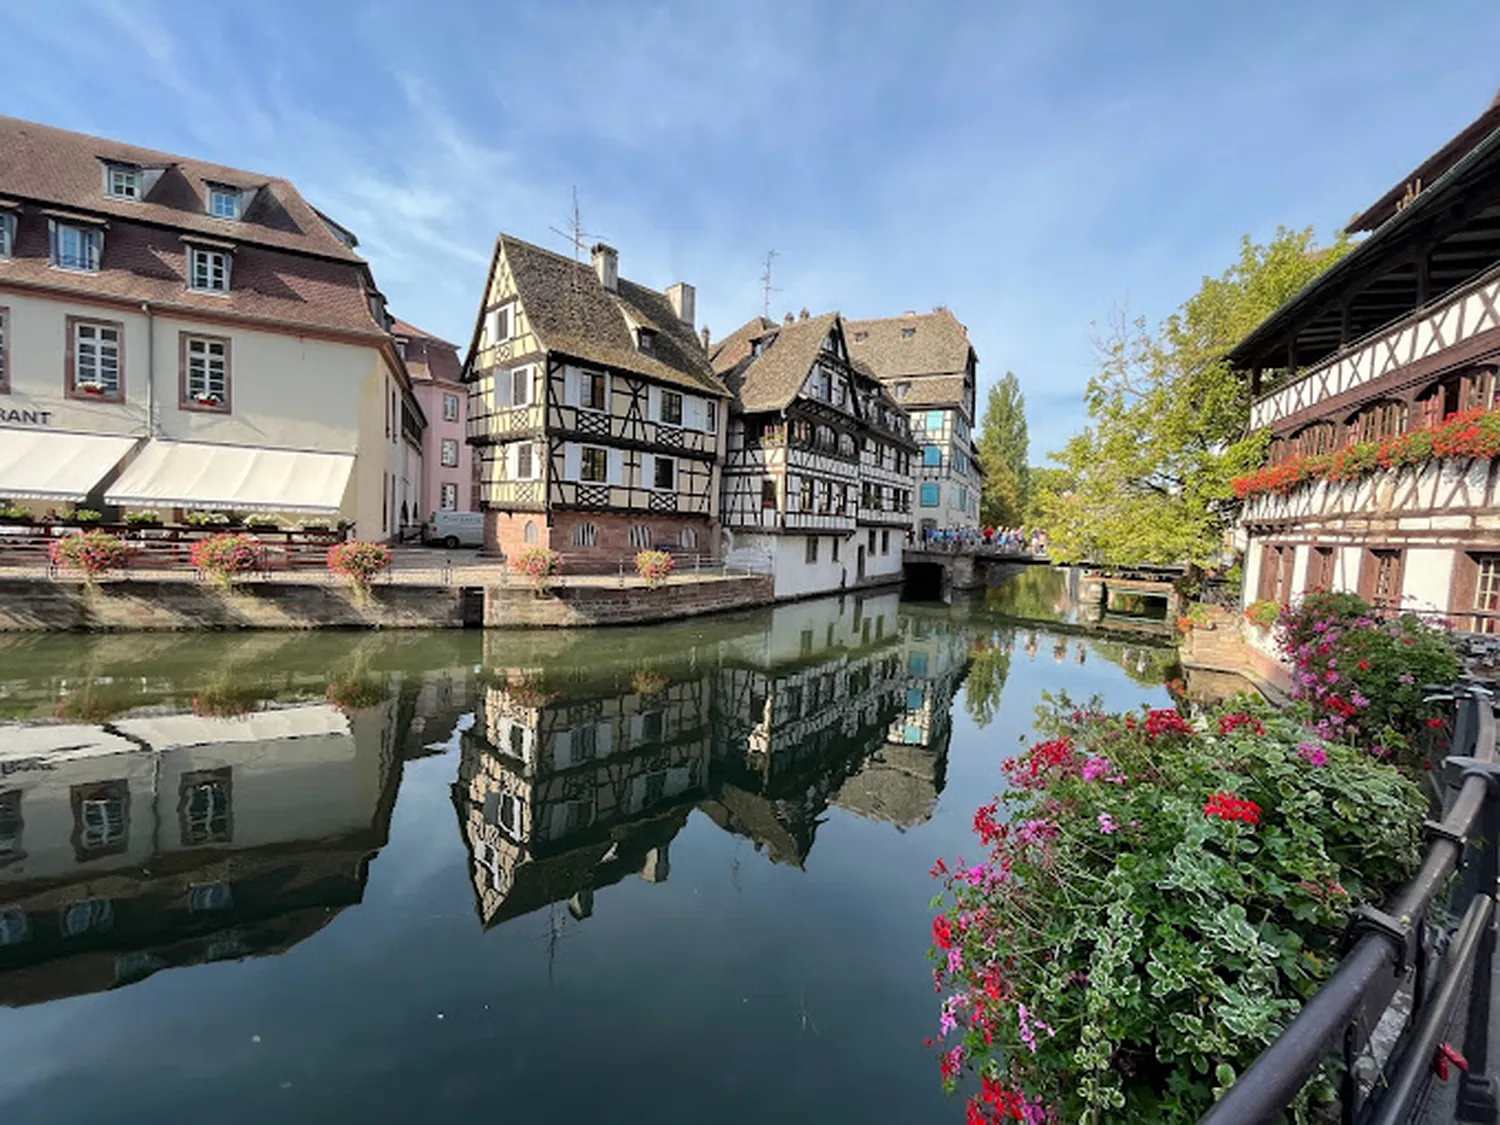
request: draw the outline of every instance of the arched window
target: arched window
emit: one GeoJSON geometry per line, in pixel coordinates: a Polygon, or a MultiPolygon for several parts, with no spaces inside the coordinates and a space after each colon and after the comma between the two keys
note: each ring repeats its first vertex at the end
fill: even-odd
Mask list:
{"type": "Polygon", "coordinates": [[[595,545],[597,540],[597,530],[596,525],[589,523],[581,523],[574,526],[571,538],[572,545],[579,547],[591,547],[595,545]]]}
{"type": "Polygon", "coordinates": [[[1337,424],[1331,421],[1326,421],[1312,424],[1303,428],[1290,440],[1294,453],[1301,456],[1310,456],[1331,453],[1336,449],[1337,424]]]}
{"type": "Polygon", "coordinates": [[[528,520],[524,527],[523,536],[524,541],[528,544],[536,544],[538,541],[538,530],[535,521],[528,520]]]}
{"type": "Polygon", "coordinates": [[[692,527],[683,527],[680,532],[679,539],[680,544],[683,548],[690,549],[695,549],[697,546],[697,536],[696,529],[692,527]]]}
{"type": "Polygon", "coordinates": [[[652,532],[649,525],[632,525],[629,530],[629,540],[632,548],[638,550],[645,550],[650,548],[652,544],[652,532]]]}
{"type": "Polygon", "coordinates": [[[1408,408],[1405,403],[1394,401],[1383,401],[1368,405],[1349,418],[1346,426],[1345,445],[1379,441],[1385,438],[1402,434],[1407,430],[1408,408]]]}
{"type": "Polygon", "coordinates": [[[1494,368],[1476,368],[1446,376],[1424,389],[1417,399],[1417,416],[1421,426],[1438,426],[1455,414],[1474,409],[1491,410],[1495,405],[1496,374],[1494,368]]]}

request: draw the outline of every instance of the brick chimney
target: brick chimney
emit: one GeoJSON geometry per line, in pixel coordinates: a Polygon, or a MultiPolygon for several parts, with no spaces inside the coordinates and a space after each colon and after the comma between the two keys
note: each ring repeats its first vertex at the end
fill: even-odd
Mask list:
{"type": "Polygon", "coordinates": [[[710,342],[711,336],[709,327],[705,325],[701,331],[701,336],[703,348],[706,354],[710,348],[710,342]]]}
{"type": "Polygon", "coordinates": [[[614,248],[601,242],[592,247],[592,262],[594,270],[605,290],[611,293],[618,293],[618,254],[614,248]]]}
{"type": "Polygon", "coordinates": [[[666,295],[679,321],[691,328],[695,322],[695,288],[690,284],[679,282],[667,287],[666,295]]]}

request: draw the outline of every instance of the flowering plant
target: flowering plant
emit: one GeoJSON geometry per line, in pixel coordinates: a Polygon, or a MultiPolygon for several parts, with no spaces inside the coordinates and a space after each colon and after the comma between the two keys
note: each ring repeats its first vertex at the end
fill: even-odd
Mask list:
{"type": "Polygon", "coordinates": [[[28,509],[20,505],[11,503],[0,504],[0,521],[22,523],[32,523],[35,515],[28,509]]]}
{"type": "Polygon", "coordinates": [[[325,696],[329,703],[346,715],[356,711],[381,705],[389,696],[389,692],[380,681],[365,676],[357,675],[345,679],[332,681],[327,685],[325,696]]]}
{"type": "Polygon", "coordinates": [[[107,388],[104,383],[96,380],[83,380],[75,383],[75,389],[83,393],[91,395],[101,395],[107,392],[107,388]]]}
{"type": "Polygon", "coordinates": [[[1277,644],[1292,663],[1292,695],[1310,707],[1317,732],[1325,737],[1358,743],[1376,757],[1389,758],[1410,772],[1420,771],[1425,755],[1419,749],[1434,728],[1444,726],[1438,707],[1425,701],[1424,685],[1453,683],[1463,665],[1449,634],[1410,615],[1378,621],[1368,604],[1354,594],[1311,592],[1281,617],[1277,644]]]}
{"type": "Polygon", "coordinates": [[[635,565],[637,572],[648,584],[651,588],[656,588],[663,584],[675,569],[676,563],[674,558],[669,552],[660,550],[641,550],[635,557],[635,565]]]}
{"type": "Polygon", "coordinates": [[[222,589],[228,589],[236,575],[254,570],[259,564],[259,554],[255,540],[246,535],[237,533],[220,533],[194,542],[191,551],[191,564],[214,584],[222,589]]]}
{"type": "Polygon", "coordinates": [[[1418,862],[1425,798],[1411,781],[1353,749],[1310,739],[1298,718],[1239,701],[1192,723],[1173,709],[1112,716],[1093,703],[1080,708],[1063,696],[1046,701],[1037,726],[1045,738],[1003,767],[1010,788],[973,817],[983,856],[979,862],[936,863],[943,911],[933,922],[935,982],[943,997],[936,1040],[941,1078],[951,1090],[967,1070],[979,1078],[969,1103],[969,1122],[1081,1120],[1193,1122],[1276,1035],[1336,965],[1343,927],[1354,903],[1381,902],[1418,862]]]}
{"type": "Polygon", "coordinates": [[[327,563],[330,572],[348,578],[358,597],[366,595],[375,576],[387,569],[391,561],[391,552],[388,546],[377,543],[354,540],[333,545],[328,552],[327,563]]]}
{"type": "Polygon", "coordinates": [[[189,526],[198,527],[219,527],[228,526],[231,521],[229,515],[223,512],[193,511],[186,514],[183,522],[189,526]]]}
{"type": "Polygon", "coordinates": [[[64,518],[65,522],[81,526],[102,522],[102,513],[93,509],[75,507],[66,514],[64,518]]]}
{"type": "Polygon", "coordinates": [[[199,391],[192,396],[196,404],[207,406],[216,406],[221,405],[223,401],[220,395],[212,392],[204,391],[199,391]]]}
{"type": "Polygon", "coordinates": [[[81,571],[86,582],[91,583],[101,575],[124,566],[132,554],[134,548],[117,536],[97,529],[54,539],[49,548],[49,557],[54,566],[81,571]]]}
{"type": "Polygon", "coordinates": [[[1269,628],[1275,624],[1281,615],[1281,605],[1273,599],[1262,599],[1250,604],[1244,612],[1244,616],[1250,624],[1263,628],[1269,628]]]}
{"type": "Polygon", "coordinates": [[[257,513],[246,517],[245,524],[248,529],[275,530],[280,527],[280,521],[274,516],[263,513],[257,513]]]}
{"type": "Polygon", "coordinates": [[[1286,494],[1308,480],[1322,479],[1336,482],[1354,480],[1380,469],[1421,464],[1436,458],[1493,458],[1500,453],[1500,410],[1477,408],[1455,414],[1440,424],[1420,428],[1376,442],[1357,442],[1331,453],[1297,456],[1232,480],[1235,495],[1242,500],[1268,493],[1286,494]]]}
{"type": "Polygon", "coordinates": [[[161,521],[158,511],[152,510],[143,510],[135,512],[127,513],[124,518],[124,522],[128,525],[137,526],[152,526],[159,525],[161,521]]]}
{"type": "Polygon", "coordinates": [[[516,573],[529,579],[538,593],[545,591],[549,586],[551,578],[561,572],[563,563],[561,555],[545,547],[536,546],[528,549],[515,558],[512,565],[516,573]]]}

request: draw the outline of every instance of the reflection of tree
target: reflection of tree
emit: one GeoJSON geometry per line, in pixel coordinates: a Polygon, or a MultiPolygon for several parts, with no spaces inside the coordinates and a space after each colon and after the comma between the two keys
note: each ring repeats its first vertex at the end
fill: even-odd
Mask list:
{"type": "Polygon", "coordinates": [[[1011,655],[1014,645],[1014,632],[1011,631],[977,642],[973,649],[971,666],[965,684],[965,708],[979,727],[987,726],[993,718],[1010,671],[1011,655]]]}
{"type": "Polygon", "coordinates": [[[1180,674],[1177,648],[1143,644],[1134,644],[1098,639],[1091,642],[1094,651],[1100,656],[1121,668],[1132,681],[1144,686],[1160,686],[1180,674]]]}
{"type": "Polygon", "coordinates": [[[985,609],[1010,617],[1046,621],[1064,621],[1070,608],[1067,589],[1067,572],[1047,566],[1018,566],[1015,573],[998,586],[987,589],[985,596],[985,609]]]}

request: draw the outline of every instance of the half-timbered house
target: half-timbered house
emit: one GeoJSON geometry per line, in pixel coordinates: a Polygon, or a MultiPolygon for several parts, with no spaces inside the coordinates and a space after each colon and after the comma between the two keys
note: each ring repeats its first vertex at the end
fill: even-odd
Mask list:
{"type": "Polygon", "coordinates": [[[487,551],[511,555],[537,545],[563,553],[570,569],[613,568],[645,547],[711,553],[717,539],[718,481],[728,391],[714,373],[694,328],[694,289],[679,283],[660,293],[619,276],[617,252],[603,243],[594,247],[590,266],[503,234],[497,241],[464,375],[470,389],[468,437],[478,448],[487,551]]]}
{"type": "Polygon", "coordinates": [[[1348,226],[1369,236],[1276,311],[1230,352],[1230,363],[1245,373],[1252,391],[1251,426],[1269,432],[1269,464],[1236,484],[1245,500],[1241,520],[1247,543],[1245,599],[1289,601],[1314,588],[1357,592],[1382,606],[1452,618],[1460,628],[1494,632],[1500,619],[1500,478],[1486,445],[1471,440],[1495,409],[1496,372],[1500,369],[1500,104],[1499,100],[1348,226]]]}
{"type": "Polygon", "coordinates": [[[963,324],[945,307],[926,315],[907,312],[904,316],[845,322],[850,354],[874,373],[910,417],[911,431],[921,451],[915,512],[918,530],[967,529],[978,527],[982,475],[971,433],[976,423],[975,402],[978,358],[963,324]]]}
{"type": "Polygon", "coordinates": [[[841,316],[829,313],[775,324],[763,318],[753,319],[713,349],[713,367],[734,394],[723,474],[722,520],[735,557],[755,556],[769,560],[774,570],[776,597],[800,597],[858,585],[899,581],[901,553],[911,516],[914,453],[908,420],[869,369],[850,360],[841,316]]]}

